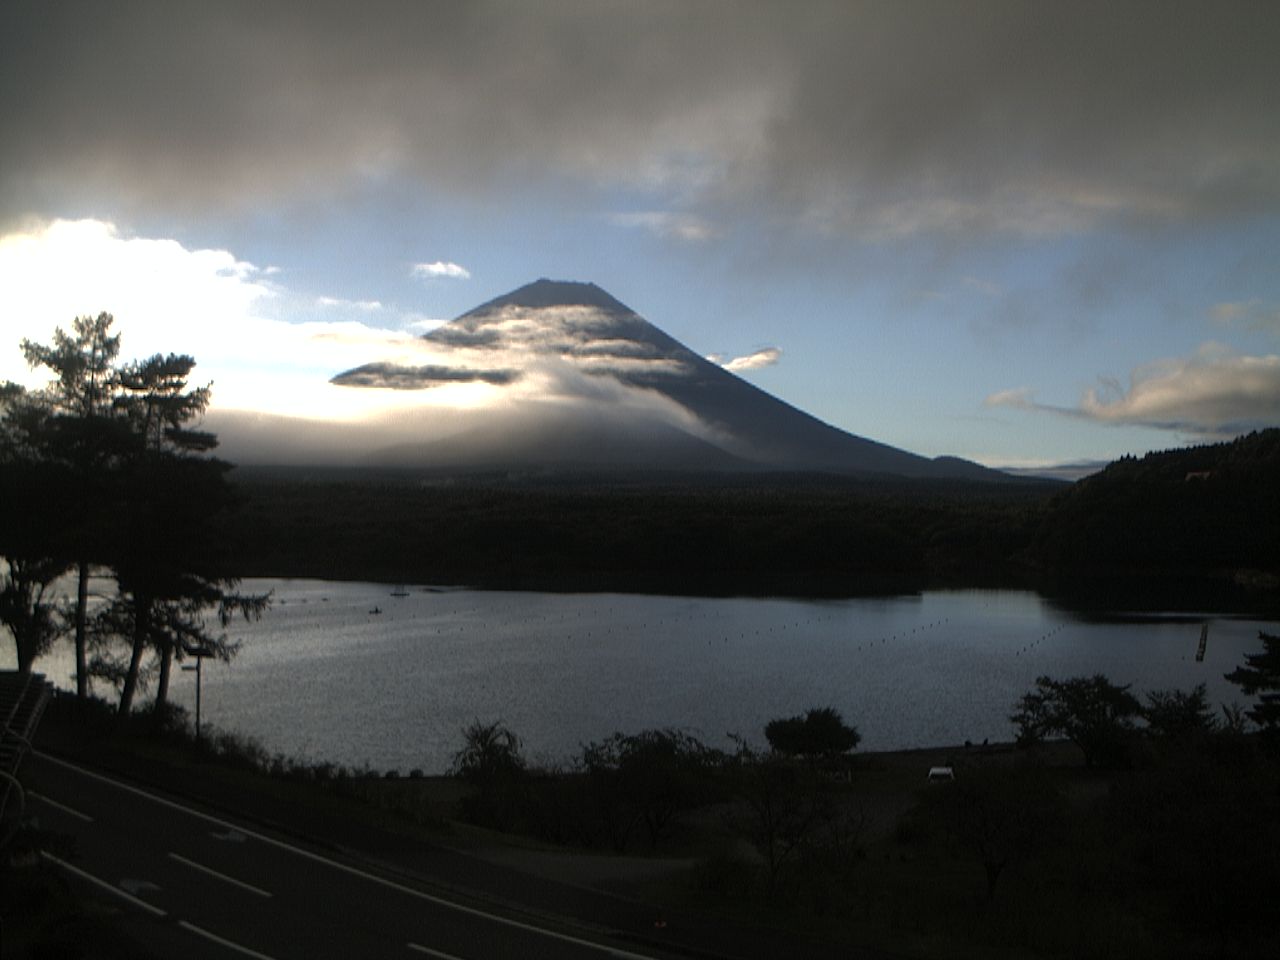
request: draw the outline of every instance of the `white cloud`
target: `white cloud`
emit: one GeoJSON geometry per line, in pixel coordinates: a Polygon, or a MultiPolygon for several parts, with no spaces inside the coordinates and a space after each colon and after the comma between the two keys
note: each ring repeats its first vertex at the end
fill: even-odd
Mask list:
{"type": "Polygon", "coordinates": [[[464,267],[456,263],[443,261],[437,261],[430,263],[421,263],[413,265],[412,276],[431,279],[439,278],[460,279],[470,279],[471,273],[464,267]]]}
{"type": "Polygon", "coordinates": [[[417,314],[407,314],[402,321],[402,327],[405,331],[419,335],[424,334],[449,322],[447,319],[433,318],[417,314]]]}
{"type": "Polygon", "coordinates": [[[132,356],[172,350],[191,353],[201,360],[226,353],[232,343],[231,330],[277,296],[277,289],[264,281],[253,267],[224,250],[187,250],[174,240],[122,237],[112,224],[93,220],[61,221],[0,237],[0,311],[10,342],[0,343],[0,371],[5,376],[28,380],[16,343],[22,335],[46,341],[56,325],[68,328],[74,316],[108,311],[116,315],[118,328],[124,333],[124,350],[132,356]]]}
{"type": "Polygon", "coordinates": [[[1280,355],[1255,356],[1241,355],[1221,344],[1206,343],[1191,357],[1162,359],[1134,368],[1127,387],[1112,378],[1100,378],[1098,387],[1086,390],[1078,407],[1060,407],[1036,402],[1029,388],[1021,388],[994,393],[986,399],[986,405],[1047,412],[1112,425],[1130,425],[1172,430],[1204,436],[1231,436],[1251,430],[1280,425],[1280,355]]]}
{"type": "MultiPolygon", "coordinates": [[[[28,369],[19,346],[22,338],[49,343],[57,326],[67,330],[77,315],[113,313],[124,359],[174,352],[191,354],[197,361],[193,383],[213,382],[213,409],[239,409],[310,418],[358,419],[382,411],[387,400],[353,395],[327,383],[331,376],[358,364],[384,358],[390,352],[413,353],[415,339],[410,333],[373,327],[353,319],[288,323],[270,316],[287,301],[298,300],[304,312],[315,304],[265,279],[267,273],[223,250],[190,250],[173,240],[122,236],[113,224],[93,220],[55,221],[0,237],[0,376],[37,388],[47,381],[46,371],[28,369]]],[[[338,304],[370,311],[375,305],[332,301],[338,304]]]]}
{"type": "Polygon", "coordinates": [[[1280,356],[1241,356],[1218,344],[1204,344],[1193,357],[1160,360],[1138,368],[1132,373],[1128,390],[1116,394],[1114,390],[1087,390],[1080,407],[1085,416],[1107,423],[1128,423],[1214,434],[1239,432],[1249,429],[1280,424],[1280,356]]]}
{"type": "Polygon", "coordinates": [[[321,296],[316,299],[317,306],[332,308],[352,309],[365,312],[371,312],[381,310],[384,305],[378,300],[367,300],[355,301],[325,296],[321,296]]]}
{"type": "Polygon", "coordinates": [[[1033,393],[1030,388],[1020,387],[997,392],[988,396],[984,401],[984,405],[990,407],[1004,406],[1019,409],[1036,409],[1033,393]]]}
{"type": "Polygon", "coordinates": [[[736,357],[720,364],[727,370],[734,372],[759,369],[778,364],[783,352],[777,347],[766,347],[747,355],[736,357]]]}

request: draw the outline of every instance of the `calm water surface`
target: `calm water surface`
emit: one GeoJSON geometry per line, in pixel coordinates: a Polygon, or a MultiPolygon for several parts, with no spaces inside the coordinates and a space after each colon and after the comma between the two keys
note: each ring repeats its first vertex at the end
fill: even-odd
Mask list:
{"type": "MultiPolygon", "coordinates": [[[[231,627],[244,646],[230,666],[207,661],[203,676],[204,721],[254,736],[272,752],[374,768],[444,772],[461,742],[461,728],[474,719],[502,719],[521,736],[534,759],[566,760],[587,740],[659,726],[682,727],[719,746],[731,731],[762,743],[765,722],[816,706],[833,705],[863,733],[863,750],[1011,739],[1010,706],[1042,674],[1060,677],[1099,672],[1138,691],[1207,684],[1213,703],[1246,699],[1222,677],[1259,646],[1256,632],[1276,625],[1218,617],[1085,622],[1026,592],[936,592],[906,597],[831,601],[549,594],[408,588],[408,596],[394,597],[387,585],[295,580],[244,581],[244,591],[273,591],[274,605],[259,623],[231,627]],[[1206,660],[1193,661],[1202,621],[1211,625],[1206,660]]],[[[174,674],[173,699],[194,711],[194,674],[174,674]]],[[[70,655],[41,665],[50,676],[65,683],[70,655]]]]}

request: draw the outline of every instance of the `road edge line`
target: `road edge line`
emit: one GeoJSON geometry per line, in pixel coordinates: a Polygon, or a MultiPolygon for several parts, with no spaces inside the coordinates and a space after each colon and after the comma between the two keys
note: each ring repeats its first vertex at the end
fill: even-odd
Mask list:
{"type": "Polygon", "coordinates": [[[656,960],[652,954],[642,954],[500,915],[452,901],[313,852],[171,800],[40,751],[32,751],[40,758],[186,814],[242,833],[257,840],[368,881],[448,909],[549,938],[585,947],[622,960],[656,960]]]}
{"type": "Polygon", "coordinates": [[[275,958],[214,934],[185,920],[180,920],[176,924],[182,928],[229,949],[236,951],[255,960],[275,960],[275,958]]]}
{"type": "Polygon", "coordinates": [[[143,900],[45,851],[40,851],[40,855],[76,876],[94,884],[100,888],[129,902],[156,916],[162,917],[167,916],[166,911],[143,900]]]}
{"type": "Polygon", "coordinates": [[[168,857],[190,868],[220,880],[228,884],[241,888],[264,898],[271,898],[273,893],[215,870],[207,866],[187,858],[172,851],[168,851],[168,857]]]}

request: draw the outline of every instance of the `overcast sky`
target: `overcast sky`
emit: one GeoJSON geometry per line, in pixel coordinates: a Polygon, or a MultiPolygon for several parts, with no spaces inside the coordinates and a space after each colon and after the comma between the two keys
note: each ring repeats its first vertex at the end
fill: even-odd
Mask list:
{"type": "Polygon", "coordinates": [[[41,340],[79,313],[114,312],[127,357],[166,350],[193,353],[219,407],[353,420],[404,398],[327,383],[332,374],[383,358],[432,325],[540,276],[594,282],[687,345],[789,402],[849,431],[927,455],[956,454],[999,466],[1104,459],[1280,424],[1280,20],[1275,3],[715,3],[69,3],[5,0],[0,26],[0,376],[31,381],[16,346],[23,335],[41,340]]]}

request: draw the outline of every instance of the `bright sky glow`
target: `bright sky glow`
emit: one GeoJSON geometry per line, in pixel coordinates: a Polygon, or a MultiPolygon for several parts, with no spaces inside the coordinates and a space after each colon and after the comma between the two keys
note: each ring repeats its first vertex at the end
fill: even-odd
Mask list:
{"type": "MultiPolygon", "coordinates": [[[[38,388],[48,380],[46,371],[28,369],[18,347],[21,336],[48,344],[56,327],[70,328],[70,318],[107,309],[115,315],[124,358],[149,356],[154,353],[185,352],[197,358],[196,380],[214,383],[215,407],[318,419],[352,420],[380,413],[393,404],[385,394],[340,390],[327,380],[357,358],[359,363],[413,351],[414,336],[345,319],[289,323],[271,317],[276,304],[288,291],[267,279],[266,272],[221,250],[187,250],[175,241],[121,237],[111,223],[65,220],[0,238],[0,315],[20,336],[0,346],[0,377],[38,388]]],[[[361,304],[344,305],[361,313],[379,309],[361,304]]],[[[330,299],[319,306],[342,308],[342,302],[330,299]]]]}
{"type": "Polygon", "coordinates": [[[0,377],[38,386],[17,349],[23,336],[44,342],[79,314],[114,313],[126,358],[171,351],[194,355],[200,382],[213,381],[215,414],[245,412],[351,425],[377,421],[407,440],[455,430],[456,414],[506,404],[559,401],[584,389],[576,371],[545,362],[511,386],[461,381],[413,391],[331,386],[332,375],[372,362],[431,364],[419,335],[538,276],[595,282],[668,333],[784,400],[846,430],[926,455],[954,454],[1001,466],[1101,460],[1280,424],[1280,84],[1280,21],[1266,5],[1091,4],[771,3],[601,5],[588,2],[434,5],[382,0],[318,15],[309,4],[183,8],[116,9],[89,3],[64,16],[45,4],[11,3],[0,9],[0,90],[0,130],[0,377]]]}

